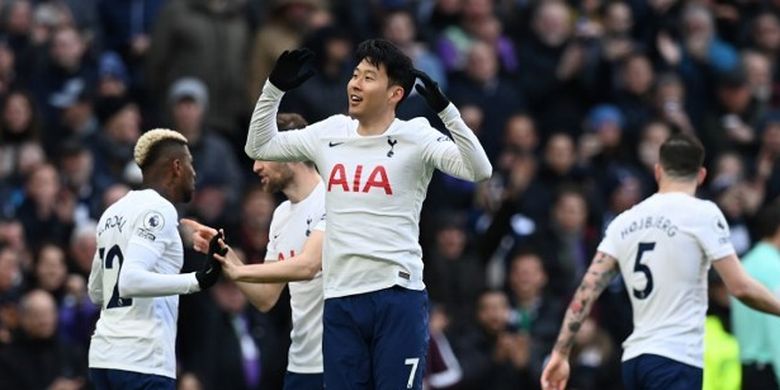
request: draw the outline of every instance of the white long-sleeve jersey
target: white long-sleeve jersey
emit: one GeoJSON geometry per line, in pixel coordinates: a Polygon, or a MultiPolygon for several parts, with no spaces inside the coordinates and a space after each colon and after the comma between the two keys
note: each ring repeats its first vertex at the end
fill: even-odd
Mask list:
{"type": "Polygon", "coordinates": [[[267,81],[252,116],[245,151],[253,160],[310,161],[315,163],[326,185],[326,209],[328,217],[323,259],[324,295],[326,299],[375,291],[397,285],[416,290],[424,290],[422,252],[418,242],[420,212],[434,168],[461,179],[477,181],[489,178],[492,172],[491,164],[477,138],[462,120],[456,107],[451,104],[438,115],[451,133],[451,138],[437,131],[422,117],[407,121],[395,119],[382,135],[362,136],[357,133],[358,121],[344,115],[335,115],[300,130],[279,133],[276,126],[276,116],[283,92],[267,81]]]}
{"type": "Polygon", "coordinates": [[[199,287],[194,273],[179,274],[183,263],[183,246],[178,230],[178,215],[173,205],[153,190],[132,191],[107,209],[98,222],[97,249],[89,279],[88,290],[91,300],[102,307],[89,350],[89,368],[117,369],[176,378],[175,340],[178,311],[178,295],[198,291],[199,287]]]}
{"type": "Polygon", "coordinates": [[[713,202],[697,199],[684,193],[658,193],[619,215],[609,226],[598,250],[616,258],[632,304],[634,330],[624,343],[623,361],[645,354],[655,354],[697,367],[703,367],[704,320],[707,308],[707,273],[712,262],[736,253],[730,241],[729,228],[724,216],[713,202]]]}

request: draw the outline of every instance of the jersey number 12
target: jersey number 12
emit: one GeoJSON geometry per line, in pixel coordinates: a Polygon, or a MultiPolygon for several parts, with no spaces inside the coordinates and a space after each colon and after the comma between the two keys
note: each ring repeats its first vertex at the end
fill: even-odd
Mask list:
{"type": "Polygon", "coordinates": [[[645,253],[646,252],[654,250],[656,244],[654,241],[649,243],[639,243],[637,254],[634,267],[634,271],[635,273],[639,272],[644,274],[646,278],[646,283],[645,288],[641,290],[633,289],[633,294],[636,299],[646,299],[652,291],[653,287],[653,279],[651,271],[648,265],[641,263],[642,258],[645,253]]]}
{"type": "Polygon", "coordinates": [[[114,260],[117,259],[118,261],[117,279],[114,285],[111,297],[106,307],[107,309],[131,306],[133,302],[131,298],[122,298],[119,296],[118,285],[119,276],[124,258],[121,250],[118,245],[113,245],[106,254],[105,248],[99,248],[99,254],[105,269],[112,269],[114,266],[114,260]]]}

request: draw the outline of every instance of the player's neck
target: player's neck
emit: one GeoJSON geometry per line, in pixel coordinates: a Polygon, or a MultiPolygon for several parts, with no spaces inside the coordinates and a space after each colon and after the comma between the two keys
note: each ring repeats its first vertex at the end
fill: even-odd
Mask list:
{"type": "Polygon", "coordinates": [[[359,124],[357,129],[357,133],[362,136],[370,136],[383,134],[395,119],[395,112],[392,110],[388,110],[381,114],[370,118],[363,118],[359,119],[359,124]]]}
{"type": "Polygon", "coordinates": [[[697,186],[696,182],[684,181],[664,180],[659,181],[659,188],[658,193],[684,193],[691,196],[695,196],[696,192],[697,186]]]}
{"type": "Polygon", "coordinates": [[[292,203],[297,203],[307,198],[314,190],[319,183],[320,179],[316,172],[307,170],[309,168],[304,168],[306,169],[293,175],[293,180],[281,190],[292,203]]]}
{"type": "Polygon", "coordinates": [[[142,187],[146,189],[151,189],[155,191],[168,201],[176,205],[179,201],[174,195],[174,191],[168,186],[164,184],[154,181],[149,181],[143,180],[142,187]]]}

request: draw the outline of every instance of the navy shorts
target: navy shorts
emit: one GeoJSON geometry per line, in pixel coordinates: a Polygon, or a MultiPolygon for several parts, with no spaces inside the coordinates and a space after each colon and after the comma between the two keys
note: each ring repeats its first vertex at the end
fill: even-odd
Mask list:
{"type": "Polygon", "coordinates": [[[644,354],[622,363],[623,380],[627,390],[689,390],[702,388],[702,369],[667,358],[656,355],[644,354]]]}
{"type": "Polygon", "coordinates": [[[296,373],[288,371],[287,370],[284,381],[284,390],[294,390],[298,389],[307,390],[320,390],[324,389],[323,374],[321,373],[296,373]]]}
{"type": "Polygon", "coordinates": [[[113,369],[89,368],[89,377],[96,390],[175,390],[176,386],[175,379],[158,375],[149,374],[113,369]]]}
{"type": "Polygon", "coordinates": [[[323,339],[324,375],[326,389],[353,390],[374,389],[378,390],[421,389],[428,345],[428,297],[425,291],[412,290],[396,286],[388,289],[357,295],[326,299],[324,305],[323,324],[323,339]]]}

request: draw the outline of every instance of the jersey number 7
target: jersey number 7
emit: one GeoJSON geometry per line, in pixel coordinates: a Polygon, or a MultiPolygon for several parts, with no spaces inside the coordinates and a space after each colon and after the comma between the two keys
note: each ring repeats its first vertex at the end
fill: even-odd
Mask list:
{"type": "Polygon", "coordinates": [[[639,243],[637,254],[634,267],[634,271],[635,273],[639,272],[644,274],[646,278],[646,283],[645,288],[641,290],[633,289],[633,294],[636,299],[646,299],[652,291],[653,287],[653,279],[651,271],[648,265],[641,263],[642,258],[645,253],[646,252],[654,250],[656,244],[654,241],[649,243],[639,243]]]}
{"type": "Polygon", "coordinates": [[[105,248],[99,248],[99,254],[104,265],[104,269],[112,269],[115,257],[118,261],[118,266],[116,282],[114,284],[112,295],[106,307],[107,309],[131,306],[133,302],[131,298],[122,298],[119,296],[118,285],[119,276],[124,259],[120,247],[117,245],[113,245],[106,254],[105,248]]]}

